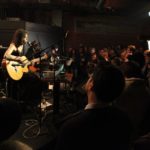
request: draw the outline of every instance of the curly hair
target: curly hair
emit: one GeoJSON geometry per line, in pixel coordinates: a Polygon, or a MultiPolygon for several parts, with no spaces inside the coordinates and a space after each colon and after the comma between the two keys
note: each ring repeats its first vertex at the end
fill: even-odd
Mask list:
{"type": "Polygon", "coordinates": [[[17,48],[18,46],[24,44],[24,38],[27,33],[27,31],[21,28],[19,29],[17,29],[14,34],[12,39],[12,43],[14,43],[17,48]]]}

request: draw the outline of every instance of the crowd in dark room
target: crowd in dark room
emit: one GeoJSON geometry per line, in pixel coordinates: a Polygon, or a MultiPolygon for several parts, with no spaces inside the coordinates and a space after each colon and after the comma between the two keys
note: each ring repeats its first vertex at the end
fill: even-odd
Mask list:
{"type": "MultiPolygon", "coordinates": [[[[30,67],[34,68],[35,62],[29,59],[33,53],[39,54],[34,58],[41,63],[35,65],[39,68],[30,74],[23,72],[23,78],[15,81],[9,77],[9,73],[3,67],[3,60],[12,61],[6,57],[9,53],[7,40],[3,39],[0,43],[0,59],[1,63],[0,70],[0,150],[75,150],[79,149],[86,150],[150,150],[150,52],[147,42],[150,33],[148,20],[141,22],[132,17],[127,20],[119,16],[98,14],[99,18],[92,14],[88,20],[88,15],[82,10],[82,16],[74,10],[69,13],[70,8],[65,12],[52,10],[41,13],[45,9],[37,10],[34,14],[32,8],[39,8],[33,6],[29,8],[25,5],[22,10],[18,8],[12,15],[17,15],[23,20],[16,21],[7,27],[2,29],[1,22],[6,23],[12,17],[10,13],[15,9],[8,10],[12,7],[5,8],[0,11],[0,35],[0,39],[12,36],[13,29],[20,29],[20,25],[16,28],[18,21],[29,30],[22,29],[25,33],[37,38],[36,34],[40,37],[37,41],[26,41],[25,48],[27,52],[23,51],[26,57],[25,61],[31,62],[30,67]],[[30,145],[32,138],[24,139],[14,138],[26,118],[30,118],[31,115],[37,122],[38,128],[42,129],[42,125],[45,121],[51,130],[45,142],[41,141],[36,136],[38,142],[30,145]],[[56,35],[53,27],[49,33],[49,22],[53,22],[61,26],[63,33],[58,30],[59,35],[56,35]],[[45,46],[47,53],[45,57],[45,51],[34,51],[39,46],[47,42],[49,47],[45,46]],[[8,50],[8,54],[1,56],[4,50],[8,50]],[[7,15],[11,17],[4,21],[7,15]],[[44,23],[40,26],[41,32],[39,29],[39,23],[44,23]],[[1,42],[7,42],[7,46],[1,42]],[[49,100],[51,104],[48,108],[49,100]],[[2,12],[6,10],[7,14],[2,12]],[[17,12],[23,12],[18,15],[17,12]],[[50,33],[54,35],[47,35],[50,33]],[[44,104],[46,105],[43,109],[44,104]]],[[[12,56],[17,59],[22,55],[12,56]]],[[[23,47],[23,42],[19,44],[23,47]]],[[[21,2],[18,6],[22,7],[21,2]]],[[[70,3],[67,0],[63,2],[70,3]]],[[[28,123],[32,123],[30,119],[28,123]]],[[[45,8],[44,5],[39,5],[45,8]]],[[[110,12],[113,13],[113,8],[110,12]]]]}
{"type": "MultiPolygon", "coordinates": [[[[81,44],[78,49],[70,48],[66,52],[67,59],[65,63],[65,71],[69,77],[67,78],[70,84],[69,91],[76,94],[74,105],[76,105],[76,112],[65,116],[59,124],[59,128],[63,127],[58,134],[59,139],[57,142],[57,138],[52,140],[46,145],[39,149],[75,149],[80,147],[82,148],[86,147],[87,149],[92,148],[90,144],[86,143],[87,141],[93,143],[93,147],[98,146],[104,146],[104,149],[129,149],[129,147],[136,150],[149,148],[150,143],[149,139],[150,123],[150,74],[150,50],[138,48],[134,45],[129,45],[126,47],[122,47],[118,48],[112,47],[100,49],[96,49],[95,47],[87,48],[85,45],[81,44]],[[96,81],[99,85],[95,91],[97,90],[102,97],[112,97],[110,101],[104,98],[104,101],[98,102],[100,106],[96,106],[95,110],[99,109],[103,112],[98,112],[92,117],[85,113],[89,98],[88,92],[86,88],[89,79],[96,73],[97,67],[103,69],[96,76],[96,81]],[[120,85],[119,77],[115,78],[113,70],[109,69],[110,65],[121,72],[124,78],[125,85],[117,95],[115,94],[117,88],[117,81],[120,85]],[[112,109],[117,108],[116,115],[120,115],[123,111],[125,114],[122,117],[126,120],[118,120],[113,115],[114,112],[105,116],[107,111],[113,111],[108,109],[102,111],[101,109],[109,107],[112,109]],[[120,121],[124,122],[126,126],[120,125],[120,121]],[[69,131],[74,129],[77,135],[73,132],[73,133],[69,131]],[[117,128],[114,127],[114,123],[116,123],[117,128]],[[126,113],[128,117],[123,117],[126,113]],[[102,76],[99,80],[98,76],[102,76]],[[108,117],[110,122],[107,122],[108,117]],[[84,125],[84,122],[89,123],[84,125]],[[98,129],[100,125],[101,130],[98,129]],[[81,131],[85,128],[84,132],[81,131]],[[114,82],[113,79],[117,79],[114,82]],[[112,121],[109,117],[112,117],[112,121]],[[103,126],[107,124],[107,127],[103,126]],[[85,121],[86,119],[90,122],[85,121]]],[[[1,126],[0,124],[2,149],[7,145],[13,145],[19,147],[20,143],[15,141],[9,141],[9,137],[16,132],[21,120],[21,111],[17,102],[9,99],[6,101],[2,100],[0,104],[1,118],[1,126]]],[[[96,102],[92,102],[93,106],[96,102]]],[[[20,147],[27,146],[25,145],[20,147]]]]}

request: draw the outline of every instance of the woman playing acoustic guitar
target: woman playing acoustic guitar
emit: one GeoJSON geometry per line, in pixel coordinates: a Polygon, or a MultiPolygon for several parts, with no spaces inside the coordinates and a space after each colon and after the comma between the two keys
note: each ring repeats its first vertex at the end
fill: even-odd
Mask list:
{"type": "Polygon", "coordinates": [[[46,57],[45,55],[40,58],[36,58],[32,60],[29,61],[26,57],[24,51],[24,46],[28,41],[28,36],[29,36],[26,30],[22,29],[17,29],[14,34],[11,42],[8,48],[5,53],[3,59],[2,64],[3,68],[5,66],[7,71],[8,83],[7,92],[8,90],[8,96],[13,98],[14,99],[25,102],[28,102],[34,105],[36,105],[40,102],[41,98],[41,95],[43,88],[47,87],[47,83],[43,83],[43,81],[37,76],[31,72],[29,72],[29,68],[30,64],[31,66],[43,59],[47,59],[47,55],[46,57]]]}

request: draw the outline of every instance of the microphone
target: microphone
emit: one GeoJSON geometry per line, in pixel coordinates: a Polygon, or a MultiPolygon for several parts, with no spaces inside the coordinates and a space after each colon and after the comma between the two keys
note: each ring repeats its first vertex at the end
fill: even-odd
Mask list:
{"type": "Polygon", "coordinates": [[[32,46],[31,42],[27,42],[28,46],[31,47],[32,46]]]}
{"type": "Polygon", "coordinates": [[[39,40],[38,44],[40,48],[41,46],[41,44],[39,40]]]}
{"type": "Polygon", "coordinates": [[[69,33],[69,30],[67,30],[65,34],[65,37],[66,39],[69,33]]]}

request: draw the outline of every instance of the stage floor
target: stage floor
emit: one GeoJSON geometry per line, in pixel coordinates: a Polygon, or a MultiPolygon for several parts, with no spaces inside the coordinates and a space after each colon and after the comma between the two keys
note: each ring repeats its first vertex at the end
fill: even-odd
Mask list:
{"type": "MultiPolygon", "coordinates": [[[[23,115],[21,123],[19,128],[14,135],[12,135],[10,139],[17,140],[21,141],[27,144],[33,148],[33,149],[37,150],[42,147],[49,142],[54,139],[57,135],[59,123],[65,117],[76,112],[81,108],[78,107],[78,103],[80,103],[75,100],[79,100],[79,96],[78,94],[66,91],[61,91],[59,99],[59,111],[56,111],[56,113],[53,109],[53,102],[54,100],[51,91],[47,91],[44,95],[44,99],[50,104],[52,104],[50,106],[43,110],[43,108],[41,109],[38,107],[34,109],[28,107],[24,110],[23,111],[23,115]]],[[[81,98],[82,100],[82,95],[81,98]]]]}

